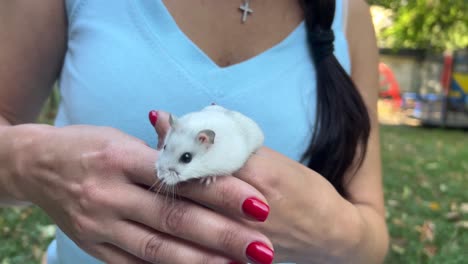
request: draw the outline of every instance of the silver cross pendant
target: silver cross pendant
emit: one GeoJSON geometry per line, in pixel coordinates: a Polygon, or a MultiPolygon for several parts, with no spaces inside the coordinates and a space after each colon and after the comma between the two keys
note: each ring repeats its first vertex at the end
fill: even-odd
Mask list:
{"type": "Polygon", "coordinates": [[[243,12],[242,17],[242,23],[245,23],[249,14],[253,13],[253,10],[249,7],[250,1],[251,0],[244,0],[244,4],[243,4],[238,8],[243,12]]]}

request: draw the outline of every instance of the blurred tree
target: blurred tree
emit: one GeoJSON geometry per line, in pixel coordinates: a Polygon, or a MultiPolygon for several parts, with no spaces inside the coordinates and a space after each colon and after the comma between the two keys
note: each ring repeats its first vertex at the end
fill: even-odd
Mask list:
{"type": "Polygon", "coordinates": [[[405,48],[424,49],[434,51],[439,51],[461,49],[468,47],[468,0],[368,0],[368,4],[381,6],[392,11],[391,25],[380,30],[377,34],[381,41],[380,43],[384,43],[385,47],[398,49],[405,48]]]}

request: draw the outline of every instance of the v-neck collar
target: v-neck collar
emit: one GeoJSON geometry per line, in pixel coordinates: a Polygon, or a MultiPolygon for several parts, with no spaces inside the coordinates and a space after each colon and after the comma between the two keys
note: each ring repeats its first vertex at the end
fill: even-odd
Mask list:
{"type": "MultiPolygon", "coordinates": [[[[182,31],[163,2],[162,0],[147,1],[131,1],[133,6],[138,12],[144,20],[146,32],[151,38],[158,42],[159,46],[165,50],[171,58],[193,77],[207,87],[220,91],[221,87],[210,87],[210,83],[215,83],[219,84],[219,82],[213,82],[213,78],[219,78],[229,83],[237,83],[242,87],[251,85],[266,78],[270,78],[289,65],[284,65],[284,62],[290,62],[299,60],[304,58],[284,58],[286,57],[304,53],[300,52],[296,53],[290,51],[297,48],[304,49],[306,40],[305,22],[303,21],[286,37],[278,43],[258,54],[250,58],[235,64],[225,67],[219,66],[182,31]]],[[[222,96],[221,93],[216,96],[222,96]]]]}

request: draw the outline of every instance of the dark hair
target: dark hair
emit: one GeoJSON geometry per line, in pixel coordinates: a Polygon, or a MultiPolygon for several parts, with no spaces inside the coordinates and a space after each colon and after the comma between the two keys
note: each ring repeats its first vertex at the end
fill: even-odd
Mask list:
{"type": "Polygon", "coordinates": [[[370,133],[370,121],[366,106],[350,77],[342,67],[333,54],[333,46],[334,36],[331,28],[335,12],[335,0],[302,0],[310,51],[316,69],[317,83],[317,114],[311,142],[303,156],[303,160],[308,160],[308,167],[325,177],[336,189],[342,196],[346,196],[344,178],[346,173],[354,172],[361,166],[366,154],[368,137],[370,133]]]}

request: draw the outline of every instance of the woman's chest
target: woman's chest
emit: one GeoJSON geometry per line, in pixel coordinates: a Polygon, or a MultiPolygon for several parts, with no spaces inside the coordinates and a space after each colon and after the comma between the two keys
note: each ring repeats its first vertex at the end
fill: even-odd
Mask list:
{"type": "Polygon", "coordinates": [[[259,54],[278,43],[289,35],[302,21],[302,10],[298,1],[284,0],[271,1],[267,0],[228,0],[224,1],[214,0],[195,0],[191,1],[177,0],[163,0],[162,3],[181,31],[218,65],[224,67],[238,63],[259,54]]]}
{"type": "Polygon", "coordinates": [[[265,133],[266,145],[294,159],[298,159],[308,143],[315,116],[315,79],[314,68],[308,56],[304,24],[299,25],[283,40],[259,55],[229,67],[220,67],[182,32],[160,1],[128,1],[120,0],[110,6],[97,1],[89,1],[70,18],[68,50],[60,80],[62,101],[56,125],[87,124],[111,126],[138,137],[154,146],[156,138],[147,118],[148,112],[153,109],[165,110],[179,115],[198,110],[214,102],[227,108],[242,112],[257,121],[265,133]]]}

